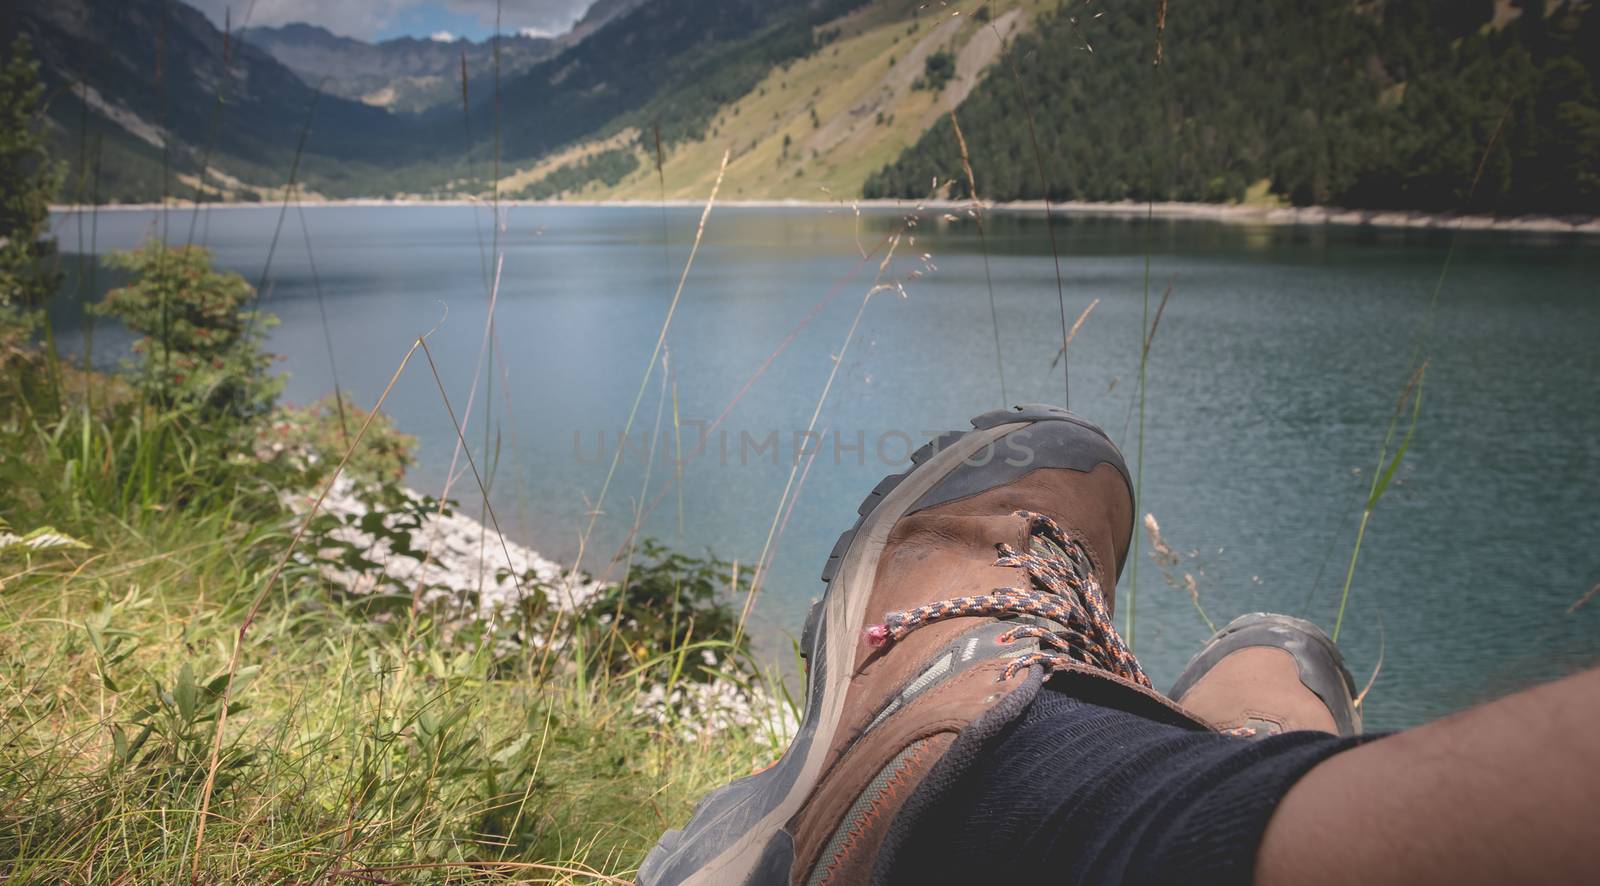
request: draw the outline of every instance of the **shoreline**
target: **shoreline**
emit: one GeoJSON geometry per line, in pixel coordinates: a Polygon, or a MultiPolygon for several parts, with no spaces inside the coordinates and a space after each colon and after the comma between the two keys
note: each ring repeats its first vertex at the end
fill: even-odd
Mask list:
{"type": "MultiPolygon", "coordinates": [[[[1070,201],[1049,204],[1054,215],[1133,217],[1148,214],[1156,218],[1277,226],[1306,226],[1329,225],[1402,229],[1450,229],[1528,233],[1600,234],[1600,215],[1560,216],[1547,215],[1501,216],[1396,210],[1363,210],[1332,207],[1281,207],[1175,202],[1152,203],[1129,201],[1105,202],[1070,201]]],[[[921,210],[952,211],[970,209],[973,201],[882,199],[847,201],[786,200],[719,200],[718,207],[737,209],[921,210]]],[[[508,207],[593,208],[704,208],[704,200],[581,200],[559,201],[500,200],[499,205],[508,207]]],[[[303,202],[304,208],[335,207],[463,207],[487,205],[487,201],[466,199],[354,198],[303,202]]],[[[86,205],[52,205],[51,213],[72,214],[99,211],[193,210],[198,205],[187,202],[86,205]]],[[[1044,212],[1044,200],[981,203],[986,211],[1002,213],[1044,212]]],[[[258,209],[280,206],[281,202],[197,204],[208,209],[258,209]]]]}

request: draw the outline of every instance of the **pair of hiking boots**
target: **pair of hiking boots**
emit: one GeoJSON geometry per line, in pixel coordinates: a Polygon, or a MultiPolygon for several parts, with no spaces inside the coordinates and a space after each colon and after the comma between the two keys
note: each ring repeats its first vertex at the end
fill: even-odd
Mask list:
{"type": "Polygon", "coordinates": [[[1167,695],[1155,690],[1111,623],[1116,585],[1136,526],[1132,487],[1121,454],[1100,429],[1062,409],[1039,405],[987,413],[973,420],[973,430],[944,434],[915,453],[909,470],[882,480],[861,505],[859,522],[839,538],[822,574],[828,588],[809,616],[801,641],[808,667],[808,699],[800,729],[785,755],[769,769],[714,791],[702,800],[685,828],[665,833],[638,871],[640,884],[865,883],[894,856],[897,839],[992,737],[1022,712],[1047,680],[1053,690],[1164,722],[1258,737],[1301,728],[1352,735],[1361,730],[1351,679],[1331,641],[1315,625],[1285,616],[1257,613],[1236,619],[1202,648],[1167,695]]]}

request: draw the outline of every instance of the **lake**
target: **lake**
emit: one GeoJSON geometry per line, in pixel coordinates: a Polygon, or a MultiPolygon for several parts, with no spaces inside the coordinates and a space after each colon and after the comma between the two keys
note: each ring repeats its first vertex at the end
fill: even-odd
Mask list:
{"type": "MultiPolygon", "coordinates": [[[[1600,600],[1567,612],[1600,577],[1600,253],[1578,235],[1460,234],[1430,320],[1429,304],[1452,244],[1450,232],[1070,216],[1054,223],[1068,321],[1099,299],[1070,348],[1071,408],[1105,427],[1133,461],[1147,256],[1151,313],[1171,288],[1148,358],[1141,513],[1153,513],[1181,562],[1167,574],[1149,559],[1140,566],[1135,647],[1158,686],[1167,686],[1208,633],[1181,584],[1187,572],[1216,623],[1255,609],[1303,615],[1331,627],[1385,424],[1405,384],[1418,333],[1430,361],[1415,439],[1368,526],[1341,641],[1359,684],[1383,661],[1366,709],[1370,728],[1410,725],[1600,661],[1600,600]]],[[[1062,401],[1061,314],[1047,228],[1040,214],[994,214],[985,228],[929,210],[908,230],[900,212],[843,208],[715,208],[665,338],[667,373],[651,375],[583,562],[600,570],[645,506],[644,533],[694,552],[708,549],[749,569],[777,521],[782,526],[753,621],[766,655],[787,657],[826,555],[867,491],[928,436],[1002,404],[1000,366],[1010,402],[1062,401]],[[684,452],[707,445],[683,470],[681,523],[673,480],[674,409],[684,452]],[[799,449],[811,450],[792,509],[777,513],[799,449]],[[882,271],[887,239],[902,233],[882,271]]],[[[496,361],[474,395],[467,436],[481,453],[490,409],[494,504],[508,535],[569,562],[604,481],[691,248],[701,210],[691,207],[512,207],[499,235],[486,208],[310,206],[281,218],[278,207],[159,212],[109,211],[54,219],[64,253],[125,249],[155,234],[206,242],[218,263],[265,285],[261,306],[279,318],[269,349],[284,356],[288,401],[306,403],[331,392],[335,375],[353,400],[370,407],[417,336],[426,332],[454,410],[465,412],[484,337],[496,239],[504,259],[495,312],[496,361]]],[[[456,436],[425,360],[415,359],[385,406],[421,444],[410,484],[435,495],[442,490],[456,436]]],[[[82,350],[84,288],[70,279],[52,311],[63,348],[82,350]]],[[[110,367],[126,354],[127,334],[102,328],[95,333],[94,362],[110,367]]],[[[470,473],[451,492],[476,514],[470,473]]]]}

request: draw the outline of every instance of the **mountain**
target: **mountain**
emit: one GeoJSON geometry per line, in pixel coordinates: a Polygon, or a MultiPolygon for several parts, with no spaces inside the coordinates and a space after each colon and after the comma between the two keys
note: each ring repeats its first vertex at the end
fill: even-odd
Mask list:
{"type": "Polygon", "coordinates": [[[565,45],[574,45],[606,24],[615,19],[626,15],[651,0],[595,0],[569,33],[558,38],[565,45]]]}
{"type": "MultiPolygon", "coordinates": [[[[557,47],[558,53],[518,74],[502,67],[498,89],[471,83],[465,124],[460,104],[448,100],[418,114],[395,113],[347,97],[364,89],[358,71],[377,65],[365,56],[317,78],[321,92],[249,38],[223,34],[191,6],[169,0],[16,0],[0,24],[0,39],[20,31],[31,36],[53,96],[50,110],[58,152],[75,166],[67,184],[68,199],[144,200],[193,194],[205,167],[211,199],[260,199],[287,180],[292,167],[306,189],[330,197],[403,194],[444,195],[479,190],[485,184],[473,174],[495,154],[526,164],[592,135],[623,131],[641,114],[656,122],[669,142],[699,136],[716,108],[745,92],[775,65],[799,58],[815,48],[815,25],[865,0],[602,0],[557,47]],[[101,173],[95,186],[86,171],[97,165],[101,173]],[[298,165],[300,133],[310,120],[298,165]]],[[[328,57],[361,48],[309,28],[293,30],[307,58],[328,57]]],[[[409,65],[442,64],[423,53],[450,49],[417,41],[395,41],[416,51],[409,65]]]]}
{"type": "MultiPolygon", "coordinates": [[[[286,181],[309,114],[312,121],[301,164],[305,176],[332,187],[373,161],[375,146],[382,145],[391,158],[416,162],[427,158],[427,149],[408,137],[414,128],[384,110],[315,91],[264,51],[220,33],[200,12],[184,4],[157,0],[11,0],[13,6],[0,22],[0,37],[8,48],[15,33],[26,33],[42,63],[61,155],[79,168],[80,153],[93,141],[84,124],[102,143],[100,194],[121,199],[154,199],[163,194],[191,194],[202,164],[222,168],[239,196],[249,197],[256,186],[286,181]]],[[[81,176],[69,176],[68,189],[79,186],[81,176]]]]}
{"type": "Polygon", "coordinates": [[[459,38],[449,41],[403,37],[373,43],[336,35],[322,27],[301,23],[247,29],[241,33],[241,39],[266,51],[311,86],[324,88],[328,93],[397,112],[421,112],[444,104],[455,110],[461,107],[463,70],[468,81],[468,96],[492,93],[495,76],[503,82],[513,80],[533,66],[575,46],[613,20],[632,12],[650,0],[597,0],[567,33],[546,37],[512,33],[480,41],[459,38]]]}
{"type": "Polygon", "coordinates": [[[866,0],[651,0],[608,22],[570,49],[503,83],[498,96],[482,95],[472,111],[475,118],[486,119],[499,111],[502,119],[504,155],[512,159],[535,158],[591,134],[635,123],[660,126],[667,140],[700,134],[705,121],[723,104],[743,94],[773,67],[808,54],[815,46],[814,28],[866,0]]]}
{"type": "MultiPolygon", "coordinates": [[[[985,4],[960,15],[924,2],[877,0],[813,26],[813,45],[793,53],[765,52],[775,63],[725,96],[710,115],[665,111],[679,95],[670,92],[501,180],[503,190],[537,198],[694,198],[708,192],[724,151],[731,155],[722,193],[735,199],[963,196],[969,189],[950,111],[959,119],[980,195],[990,199],[1171,200],[1341,205],[1354,208],[1593,214],[1600,210],[1600,18],[1593,4],[1574,0],[1368,0],[1265,0],[1245,12],[1221,0],[1110,9],[1091,14],[1048,0],[985,4]],[[658,156],[653,135],[657,120],[660,124],[665,144],[658,156]],[[1165,7],[1157,67],[1157,20],[1165,7]]],[[[722,54],[721,72],[738,67],[731,52],[722,54]]]]}
{"type": "MultiPolygon", "coordinates": [[[[959,120],[979,195],[990,199],[1264,201],[1390,208],[1593,213],[1600,206],[1600,17],[1589,0],[1263,0],[1246,10],[1220,0],[1083,11],[1055,0],[1014,0],[956,8],[923,0],[599,0],[571,33],[550,41],[503,37],[498,82],[486,44],[405,40],[366,45],[301,25],[228,37],[176,0],[12,0],[0,29],[31,33],[46,65],[58,152],[76,165],[99,145],[101,198],[189,197],[208,157],[209,199],[263,199],[288,179],[305,122],[311,120],[297,174],[308,190],[328,197],[504,195],[529,198],[701,198],[728,153],[724,194],[731,199],[961,196],[969,189],[951,113],[959,120]],[[462,54],[470,76],[465,109],[458,98],[462,54]],[[395,93],[385,108],[369,105],[374,91],[395,93]]],[[[74,173],[67,196],[87,198],[86,176],[74,173]]]]}
{"type": "MultiPolygon", "coordinates": [[[[495,41],[440,41],[407,37],[370,43],[334,34],[320,27],[298,23],[277,27],[254,27],[242,32],[242,39],[269,53],[311,86],[322,84],[329,93],[398,112],[415,112],[446,103],[461,104],[461,70],[464,63],[471,93],[491,82],[495,72],[495,41]]],[[[565,41],[550,38],[509,35],[499,38],[500,77],[512,77],[562,50],[565,41]]]]}
{"type": "Polygon", "coordinates": [[[708,192],[724,152],[731,154],[723,191],[730,199],[848,199],[860,196],[865,181],[956,108],[989,74],[1007,41],[1014,41],[1057,6],[1056,0],[1022,0],[960,16],[920,0],[873,0],[813,25],[811,43],[784,54],[778,63],[750,66],[751,77],[726,90],[709,113],[687,114],[679,97],[668,94],[617,122],[636,128],[631,144],[604,129],[594,138],[504,179],[505,190],[541,197],[559,193],[586,198],[656,199],[664,190],[668,198],[694,199],[708,192]],[[653,121],[686,119],[696,125],[663,126],[663,170],[657,176],[653,121]]]}
{"type": "MultiPolygon", "coordinates": [[[[1157,67],[1157,6],[1130,8],[1102,18],[1056,13],[1011,48],[1003,71],[1015,66],[1021,82],[992,73],[959,108],[980,195],[993,199],[1240,201],[1250,195],[1300,204],[1330,204],[1355,208],[1578,213],[1600,213],[1600,15],[1591,3],[1559,0],[1483,0],[1445,3],[1428,0],[1261,0],[1245,9],[1224,0],[1188,0],[1166,6],[1157,67]]],[[[925,198],[937,178],[959,196],[967,191],[954,128],[944,119],[863,185],[866,196],[925,198]]]]}

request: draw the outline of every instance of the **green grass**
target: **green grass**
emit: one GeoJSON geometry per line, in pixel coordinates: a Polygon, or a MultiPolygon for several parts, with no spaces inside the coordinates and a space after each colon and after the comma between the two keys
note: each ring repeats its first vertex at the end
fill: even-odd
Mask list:
{"type": "MultiPolygon", "coordinates": [[[[284,475],[248,458],[222,458],[211,428],[150,410],[124,389],[120,402],[70,405],[61,413],[18,408],[27,398],[0,399],[0,451],[7,453],[0,507],[15,533],[50,524],[88,545],[43,551],[0,547],[0,875],[12,882],[404,882],[626,880],[663,829],[682,823],[699,795],[776,757],[776,731],[760,724],[711,732],[694,719],[658,721],[636,709],[650,686],[695,678],[702,649],[726,655],[727,641],[679,633],[663,648],[623,640],[621,656],[609,654],[616,630],[591,618],[559,618],[539,606],[498,626],[452,625],[402,602],[344,595],[324,580],[316,561],[297,556],[276,572],[300,520],[277,505],[284,475]],[[216,729],[235,642],[241,642],[224,729],[216,729]],[[204,786],[214,758],[217,778],[208,803],[204,786]]],[[[662,578],[637,565],[639,580],[662,578]]]]}

